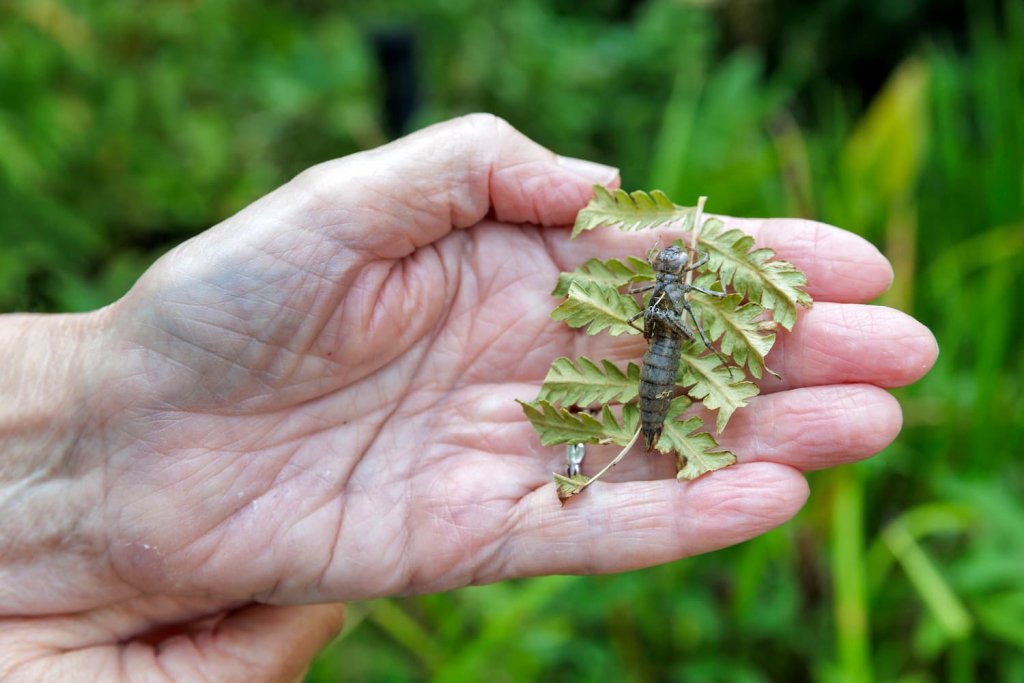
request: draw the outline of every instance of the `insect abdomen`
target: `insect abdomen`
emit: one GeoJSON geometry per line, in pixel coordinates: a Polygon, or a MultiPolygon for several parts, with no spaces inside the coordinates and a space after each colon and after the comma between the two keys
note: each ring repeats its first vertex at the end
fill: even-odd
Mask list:
{"type": "Polygon", "coordinates": [[[681,352],[681,340],[670,333],[656,336],[651,342],[645,354],[641,370],[639,389],[639,405],[641,413],[641,425],[646,451],[652,451],[663,430],[663,426],[674,393],[681,352]]]}

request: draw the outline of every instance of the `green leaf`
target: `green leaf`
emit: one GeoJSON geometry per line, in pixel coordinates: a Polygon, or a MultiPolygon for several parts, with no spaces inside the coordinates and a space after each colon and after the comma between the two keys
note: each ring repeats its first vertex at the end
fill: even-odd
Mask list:
{"type": "Polygon", "coordinates": [[[625,333],[632,334],[640,334],[639,330],[625,322],[640,311],[639,306],[633,298],[619,293],[615,288],[598,282],[573,282],[569,287],[567,299],[552,311],[551,318],[563,321],[573,328],[588,326],[587,334],[594,335],[606,329],[610,335],[615,336],[625,333]]]}
{"type": "MultiPolygon", "coordinates": [[[[758,387],[747,379],[745,368],[757,379],[766,372],[765,358],[775,342],[779,325],[791,330],[796,318],[796,305],[811,306],[804,275],[787,262],[775,260],[773,250],[754,247],[753,239],[737,230],[726,230],[720,220],[710,219],[694,237],[697,252],[709,254],[707,263],[693,274],[693,285],[724,294],[720,297],[693,292],[687,295],[702,331],[721,351],[712,354],[699,342],[684,344],[676,382],[687,394],[674,398],[656,449],[676,453],[679,479],[691,479],[736,462],[735,455],[721,449],[712,434],[697,430],[704,424],[700,418],[677,419],[695,399],[716,413],[716,430],[722,432],[732,415],[758,393],[758,387]]],[[[560,358],[553,363],[536,402],[521,405],[545,445],[572,443],[619,443],[627,446],[593,478],[554,476],[561,501],[579,493],[625,456],[638,437],[639,408],[635,401],[639,388],[639,367],[631,362],[624,371],[608,360],[560,358]],[[568,410],[557,404],[602,405],[600,417],[568,410]],[[609,402],[623,402],[619,419],[609,406],[609,402]]],[[[626,324],[643,310],[637,300],[620,291],[627,283],[656,277],[649,261],[631,256],[624,259],[590,260],[571,273],[562,273],[552,294],[567,296],[551,316],[592,335],[607,330],[611,335],[640,334],[639,328],[626,324]]],[[[580,213],[572,236],[603,224],[631,231],[673,225],[693,231],[696,209],[674,205],[662,192],[611,192],[598,186],[593,200],[580,213]]]]}
{"type": "MultiPolygon", "coordinates": [[[[632,425],[632,435],[623,443],[623,447],[617,455],[592,477],[587,477],[581,474],[572,477],[568,477],[555,473],[556,492],[563,505],[571,497],[578,494],[584,489],[599,479],[618,463],[629,453],[639,437],[641,432],[637,424],[639,417],[639,412],[635,405],[629,404],[623,407],[623,417],[621,427],[632,425]]],[[[603,409],[610,416],[607,406],[603,409]]]]}
{"type": "Polygon", "coordinates": [[[542,386],[538,399],[554,403],[575,404],[583,406],[599,403],[603,404],[613,401],[624,403],[632,400],[637,395],[640,375],[639,368],[635,363],[629,363],[625,374],[611,361],[602,358],[601,367],[583,355],[574,362],[566,357],[557,358],[552,364],[542,386]]]}
{"type": "Polygon", "coordinates": [[[661,191],[653,190],[650,194],[640,191],[629,193],[619,188],[611,192],[601,185],[594,185],[595,197],[578,213],[571,237],[574,238],[582,232],[601,226],[617,227],[623,230],[640,230],[656,228],[674,224],[683,229],[690,229],[695,213],[695,208],[676,205],[661,191]]]}
{"type": "Polygon", "coordinates": [[[586,412],[573,412],[561,407],[557,407],[545,400],[538,400],[530,403],[516,400],[520,404],[543,445],[553,445],[571,443],[580,443],[603,444],[614,443],[622,445],[628,443],[634,434],[639,416],[637,409],[627,410],[630,406],[623,406],[622,421],[617,420],[608,405],[603,406],[600,421],[586,412]]]}
{"type": "MultiPolygon", "coordinates": [[[[618,424],[618,431],[610,433],[614,436],[614,443],[624,445],[634,438],[636,432],[639,424],[640,415],[638,406],[635,402],[622,405],[621,421],[618,424]]],[[[605,405],[604,409],[609,409],[605,405]]]]}
{"type": "Polygon", "coordinates": [[[733,293],[723,298],[712,297],[694,292],[691,301],[692,306],[699,315],[705,332],[711,341],[720,341],[720,352],[731,357],[740,368],[747,366],[754,377],[760,379],[765,369],[764,359],[775,342],[775,322],[761,318],[764,310],[759,304],[752,302],[742,303],[742,295],[733,293]]]}
{"type": "Polygon", "coordinates": [[[559,499],[563,504],[570,498],[580,493],[590,481],[590,478],[581,474],[571,477],[556,473],[553,475],[556,486],[556,492],[559,499]]]}
{"type": "Polygon", "coordinates": [[[597,282],[617,289],[622,286],[636,279],[654,279],[653,269],[648,262],[630,255],[625,263],[617,259],[611,259],[604,261],[594,258],[589,260],[571,273],[564,272],[560,274],[555,288],[552,293],[553,296],[567,296],[570,284],[574,281],[582,283],[589,282],[597,282]]]}
{"type": "Polygon", "coordinates": [[[716,427],[717,432],[721,433],[734,411],[745,406],[750,398],[758,394],[758,387],[745,379],[741,371],[731,371],[713,354],[700,355],[706,350],[702,343],[696,342],[684,347],[677,381],[678,385],[684,387],[691,398],[702,401],[706,408],[718,411],[716,427]]]}
{"type": "Polygon", "coordinates": [[[678,397],[671,404],[661,437],[656,446],[662,453],[675,452],[677,460],[677,478],[691,480],[709,472],[729,466],[736,462],[735,455],[722,449],[710,433],[695,431],[703,425],[701,418],[695,417],[684,420],[677,419],[691,403],[684,397],[678,397]]]}
{"type": "Polygon", "coordinates": [[[766,248],[753,249],[754,239],[737,229],[725,230],[722,222],[716,219],[710,219],[704,224],[700,238],[700,244],[710,255],[709,267],[720,274],[721,281],[772,312],[774,320],[790,330],[796,320],[796,305],[811,307],[811,297],[803,290],[807,283],[806,276],[788,262],[773,259],[774,251],[766,248]]]}

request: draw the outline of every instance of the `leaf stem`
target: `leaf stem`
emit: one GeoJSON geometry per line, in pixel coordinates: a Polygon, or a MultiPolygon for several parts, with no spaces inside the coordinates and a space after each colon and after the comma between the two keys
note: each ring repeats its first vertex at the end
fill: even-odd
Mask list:
{"type": "Polygon", "coordinates": [[[639,425],[633,436],[616,457],[596,474],[588,480],[584,486],[588,485],[600,477],[622,460],[636,442],[641,431],[641,427],[639,425]]]}
{"type": "MultiPolygon", "coordinates": [[[[690,249],[694,259],[696,258],[699,235],[701,228],[702,215],[707,198],[706,196],[700,196],[697,203],[695,210],[693,227],[691,231],[691,240],[690,249]]],[[[689,269],[686,273],[686,285],[692,284],[693,276],[693,271],[689,269]]]]}
{"type": "Polygon", "coordinates": [[[569,479],[556,474],[556,480],[559,484],[558,492],[559,498],[564,505],[567,499],[578,494],[602,476],[624,458],[636,442],[641,432],[641,426],[639,425],[632,437],[615,458],[592,477],[583,482],[579,482],[576,486],[572,487],[567,486],[563,488],[566,483],[573,481],[569,479]]]}

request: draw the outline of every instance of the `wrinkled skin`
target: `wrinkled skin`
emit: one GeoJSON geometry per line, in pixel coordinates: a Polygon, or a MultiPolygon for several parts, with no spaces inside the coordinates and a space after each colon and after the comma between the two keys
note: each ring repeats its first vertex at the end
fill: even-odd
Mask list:
{"type": "MultiPolygon", "coordinates": [[[[562,449],[541,448],[513,398],[532,398],[551,361],[559,355],[637,359],[644,340],[586,336],[549,320],[555,277],[589,258],[643,254],[652,237],[601,230],[569,243],[567,229],[597,183],[618,184],[614,170],[557,157],[492,117],[477,115],[442,124],[382,148],[320,165],[160,259],[122,300],[94,314],[32,321],[60,326],[58,353],[69,355],[67,378],[36,383],[65,396],[62,406],[65,450],[25,456],[0,479],[1,491],[30,491],[0,498],[0,516],[20,521],[0,534],[0,678],[12,680],[293,680],[341,624],[343,600],[423,592],[539,574],[615,572],[662,563],[743,541],[785,522],[801,507],[809,491],[801,472],[869,457],[890,442],[901,427],[900,407],[884,389],[920,378],[936,358],[935,341],[926,329],[898,311],[862,305],[888,287],[892,269],[874,247],[848,232],[803,220],[728,220],[806,272],[816,304],[778,343],[767,361],[784,379],[764,379],[760,396],[733,418],[721,441],[739,455],[740,464],[689,483],[675,482],[672,458],[635,454],[563,509],[554,494],[550,472],[564,468],[562,449]]],[[[584,467],[595,468],[611,455],[593,449],[584,467]]]]}

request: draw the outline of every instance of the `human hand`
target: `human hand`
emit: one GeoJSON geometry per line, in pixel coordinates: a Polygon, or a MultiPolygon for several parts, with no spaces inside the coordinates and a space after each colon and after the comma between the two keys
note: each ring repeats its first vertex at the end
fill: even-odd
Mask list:
{"type": "Polygon", "coordinates": [[[541,448],[513,398],[532,398],[552,359],[560,355],[639,358],[643,340],[591,338],[550,321],[550,290],[557,274],[591,258],[644,252],[651,236],[603,231],[569,242],[567,228],[597,182],[617,183],[613,170],[561,160],[490,116],[473,116],[433,127],[385,147],[315,167],[235,216],[165,255],[121,301],[72,325],[89,336],[77,345],[74,435],[64,453],[0,479],[0,486],[34,492],[28,513],[18,512],[26,497],[0,497],[0,515],[18,514],[28,530],[46,519],[46,532],[0,539],[0,652],[33,635],[6,666],[29,680],[62,667],[142,677],[152,670],[197,671],[217,680],[301,675],[281,663],[307,660],[340,621],[340,608],[286,606],[430,591],[536,574],[612,572],[656,564],[740,542],[777,526],[798,511],[808,492],[801,472],[866,457],[887,445],[900,429],[900,407],[882,388],[913,382],[931,366],[937,350],[929,331],[899,311],[860,305],[888,287],[892,270],[873,246],[848,232],[801,220],[729,220],[805,272],[816,304],[776,345],[767,362],[785,378],[762,380],[762,394],[733,418],[720,441],[738,455],[740,464],[689,483],[676,482],[672,458],[635,456],[621,463],[618,474],[562,508],[549,477],[562,467],[562,449],[541,448]],[[39,550],[59,536],[56,552],[39,550]]]}

